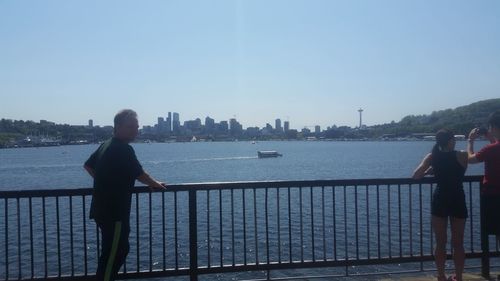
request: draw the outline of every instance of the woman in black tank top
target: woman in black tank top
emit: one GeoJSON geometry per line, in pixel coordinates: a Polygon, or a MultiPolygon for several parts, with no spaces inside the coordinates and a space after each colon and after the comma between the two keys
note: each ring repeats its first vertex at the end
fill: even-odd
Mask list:
{"type": "Polygon", "coordinates": [[[432,219],[432,225],[436,236],[435,261],[438,273],[437,281],[452,280],[456,280],[461,281],[465,256],[463,246],[463,241],[465,222],[467,215],[467,210],[462,183],[467,166],[467,160],[468,156],[467,152],[459,151],[455,151],[455,140],[454,135],[451,131],[442,129],[436,133],[436,143],[433,148],[431,153],[425,156],[422,162],[414,172],[413,179],[419,179],[428,174],[434,174],[437,182],[437,187],[433,193],[431,209],[432,219]],[[455,276],[446,279],[445,272],[447,233],[447,229],[448,217],[451,225],[451,238],[453,250],[453,258],[455,266],[455,276]]]}

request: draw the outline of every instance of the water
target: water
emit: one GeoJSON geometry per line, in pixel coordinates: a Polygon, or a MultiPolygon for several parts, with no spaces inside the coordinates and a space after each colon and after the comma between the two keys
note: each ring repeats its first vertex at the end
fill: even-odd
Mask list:
{"type": "MultiPolygon", "coordinates": [[[[431,142],[292,142],[231,142],[195,143],[133,144],[137,155],[145,170],[159,180],[174,183],[242,181],[343,179],[378,178],[408,178],[432,146],[431,142]],[[257,150],[278,150],[284,157],[265,159],[257,159],[257,150]]],[[[7,149],[0,150],[0,190],[50,189],[91,187],[93,183],[82,167],[83,163],[98,145],[82,145],[39,148],[7,149]]],[[[218,201],[221,196],[225,211],[221,217],[224,222],[231,220],[228,205],[229,191],[224,191],[220,194],[212,191],[209,201],[216,203],[207,208],[207,194],[200,194],[198,210],[200,214],[199,230],[199,260],[207,260],[207,250],[211,248],[213,263],[217,265],[217,257],[220,253],[218,201]],[[210,236],[205,224],[209,218],[211,222],[210,236]]],[[[187,251],[187,209],[180,205],[177,217],[167,208],[167,264],[173,265],[173,222],[178,221],[179,262],[182,267],[190,265],[187,251]]],[[[131,233],[131,253],[126,263],[132,271],[136,263],[134,252],[146,258],[149,253],[149,245],[143,245],[135,249],[136,241],[147,241],[149,233],[147,206],[140,204],[139,214],[141,227],[131,233]]],[[[249,262],[254,262],[252,254],[259,250],[259,261],[266,261],[263,229],[255,230],[252,225],[254,217],[247,214],[249,262]],[[255,238],[254,231],[258,232],[255,238]]],[[[302,226],[295,218],[300,217],[297,201],[299,190],[292,190],[292,233],[295,241],[303,227],[307,236],[312,222],[305,220],[302,226]]],[[[9,237],[9,254],[13,255],[9,262],[15,263],[17,256],[16,206],[13,201],[8,205],[13,208],[9,213],[9,227],[15,226],[9,237]]],[[[61,237],[69,237],[67,209],[69,205],[68,199],[61,199],[61,237]]],[[[39,261],[34,265],[38,272],[43,272],[43,236],[35,238],[35,258],[39,261]]],[[[34,233],[43,233],[42,217],[40,211],[41,200],[35,199],[34,204],[34,233]]],[[[264,190],[258,190],[256,195],[257,225],[264,224],[263,208],[264,190]]],[[[346,198],[349,208],[346,227],[351,234],[354,226],[352,208],[353,194],[351,189],[346,198]]],[[[47,237],[53,246],[56,231],[54,216],[47,214],[47,237]]],[[[235,206],[236,241],[241,241],[242,232],[237,231],[243,220],[242,206],[235,206]]],[[[158,238],[153,241],[155,268],[161,268],[161,244],[158,238]]],[[[48,262],[53,274],[57,274],[57,256],[55,247],[49,248],[48,262]]],[[[89,242],[89,273],[95,270],[96,248],[89,242]]],[[[152,217],[154,238],[162,236],[160,216],[152,217]]],[[[0,246],[0,279],[5,275],[5,247],[3,242],[0,246]]],[[[72,202],[76,219],[86,215],[81,209],[83,201],[76,199],[72,202]]],[[[82,221],[75,223],[75,245],[81,245],[82,221]]],[[[271,228],[275,228],[278,214],[272,200],[270,210],[271,228]]],[[[4,203],[0,203],[0,237],[4,237],[4,203]]],[[[423,232],[427,237],[430,233],[428,207],[425,212],[423,232]]],[[[286,193],[281,193],[280,204],[284,209],[280,220],[286,220],[286,193]]],[[[468,175],[482,174],[482,165],[469,166],[468,175]]],[[[382,208],[381,215],[384,225],[397,217],[388,217],[388,208],[382,208]]],[[[250,189],[246,193],[249,211],[253,210],[253,194],[250,189]]],[[[81,252],[75,255],[77,272],[82,273],[81,252]]],[[[343,219],[341,199],[337,217],[341,234],[343,219]]],[[[328,248],[333,250],[332,226],[328,225],[328,248]]],[[[21,250],[23,256],[30,256],[29,245],[23,242],[21,250]]],[[[46,202],[48,212],[55,212],[55,199],[46,202]]],[[[306,218],[314,211],[306,201],[303,211],[306,218]]],[[[330,214],[334,207],[328,202],[326,206],[328,223],[333,220],[330,214]]],[[[370,212],[375,213],[374,195],[370,189],[370,212]]],[[[271,229],[270,244],[277,243],[276,229],[271,229]]],[[[231,241],[230,233],[226,227],[223,231],[223,241],[231,241]]],[[[243,191],[235,191],[235,202],[242,202],[243,191]]],[[[69,260],[62,260],[63,273],[70,270],[69,260]]],[[[171,193],[165,199],[167,207],[175,204],[171,193]]],[[[30,241],[29,233],[22,231],[20,241],[30,241]]],[[[390,208],[393,214],[397,213],[397,203],[393,198],[390,208]]],[[[179,205],[187,201],[186,193],[178,195],[179,205]]],[[[27,228],[27,216],[21,212],[21,225],[27,228]]],[[[88,241],[95,241],[95,231],[88,231],[87,236],[88,241]]],[[[140,270],[147,270],[149,265],[145,259],[140,262],[140,270]]],[[[365,190],[359,189],[359,202],[364,202],[365,190]]],[[[376,217],[372,215],[367,223],[373,226],[377,224],[376,217]]],[[[311,246],[306,241],[304,248],[307,260],[311,246]]],[[[235,249],[238,253],[243,251],[243,244],[236,242],[235,249]]],[[[318,195],[322,191],[317,189],[313,191],[315,202],[320,200],[318,195]]],[[[365,207],[361,204],[359,217],[366,217],[365,207]]],[[[30,273],[29,264],[23,261],[23,272],[30,273]]],[[[368,249],[365,240],[360,240],[360,250],[368,249]]],[[[295,260],[300,245],[293,241],[295,260]]],[[[382,244],[391,243],[387,238],[388,233],[383,233],[382,244]]],[[[16,276],[15,266],[11,265],[9,270],[10,276],[16,276]]],[[[269,198],[277,198],[276,190],[269,190],[269,198]]],[[[224,259],[231,260],[230,251],[225,248],[224,259]]],[[[465,149],[466,142],[457,142],[457,149],[465,149]]],[[[25,201],[20,204],[20,210],[26,210],[29,204],[25,201]]],[[[88,220],[86,229],[92,230],[96,226],[88,220]]],[[[154,197],[153,206],[160,206],[161,201],[154,197]]],[[[332,269],[332,274],[340,274],[344,269],[332,269]]],[[[239,278],[247,278],[253,275],[235,274],[239,278]]],[[[139,198],[139,202],[146,202],[146,193],[139,198]]],[[[133,228],[137,216],[133,213],[131,219],[133,228]]],[[[326,195],[330,199],[333,191],[327,188],[326,195]]],[[[361,228],[360,237],[367,237],[367,233],[361,228]]],[[[339,242],[339,253],[344,251],[343,244],[339,242]]],[[[342,198],[342,190],[336,190],[338,198],[342,198]]],[[[424,193],[424,200],[429,200],[430,193],[424,193]]],[[[399,234],[396,228],[392,234],[395,238],[399,234]]],[[[242,257],[237,255],[237,263],[242,263],[242,257]]],[[[329,269],[322,269],[319,274],[326,274],[329,269]]],[[[271,250],[271,256],[274,260],[277,254],[271,250]]],[[[306,188],[303,195],[307,198],[309,194],[306,188]]],[[[68,254],[68,249],[63,247],[63,253],[68,254]]],[[[393,250],[398,251],[396,241],[393,250]]],[[[383,249],[383,254],[387,254],[388,249],[383,249]]],[[[482,144],[478,143],[475,148],[480,148],[482,144]]],[[[370,233],[373,241],[375,233],[370,233]]],[[[363,272],[360,268],[353,272],[363,272]]]]}
{"type": "MultiPolygon", "coordinates": [[[[412,172],[432,146],[433,142],[306,142],[290,141],[288,142],[259,142],[255,144],[248,142],[180,143],[133,144],[136,154],[146,171],[159,180],[169,183],[240,181],[342,179],[377,178],[405,178],[411,176],[412,172]],[[284,157],[266,159],[257,159],[257,150],[278,150],[284,157]]],[[[92,187],[92,182],[81,166],[98,145],[82,145],[39,148],[7,149],[0,150],[0,190],[49,189],[92,187]]],[[[466,174],[482,174],[483,165],[471,165],[466,174]]],[[[457,142],[457,149],[465,150],[466,142],[457,142]]],[[[478,149],[483,144],[479,143],[475,145],[478,149]]]]}

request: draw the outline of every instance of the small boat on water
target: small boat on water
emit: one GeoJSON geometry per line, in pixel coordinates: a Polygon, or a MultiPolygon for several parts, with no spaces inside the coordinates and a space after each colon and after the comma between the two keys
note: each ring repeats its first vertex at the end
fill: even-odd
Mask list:
{"type": "Polygon", "coordinates": [[[279,157],[283,155],[281,154],[276,151],[258,151],[257,154],[258,154],[258,158],[264,158],[279,157]]]}

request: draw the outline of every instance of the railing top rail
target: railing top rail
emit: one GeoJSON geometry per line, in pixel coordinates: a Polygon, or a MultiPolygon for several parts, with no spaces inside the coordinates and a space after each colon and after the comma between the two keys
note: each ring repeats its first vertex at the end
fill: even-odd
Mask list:
{"type": "MultiPolygon", "coordinates": [[[[389,185],[429,184],[436,183],[435,178],[430,177],[417,180],[409,178],[388,178],[366,179],[351,179],[329,180],[314,180],[292,181],[252,181],[230,182],[219,182],[191,183],[177,184],[169,185],[165,192],[197,190],[242,189],[267,188],[302,187],[335,186],[366,186],[389,185]]],[[[0,191],[0,198],[44,197],[67,196],[84,196],[92,194],[92,188],[78,188],[76,189],[54,189],[32,190],[18,190],[0,191]]],[[[480,182],[482,179],[482,175],[464,176],[464,182],[480,182]]],[[[151,192],[149,188],[145,186],[139,186],[133,189],[133,193],[144,193],[151,192]]]]}

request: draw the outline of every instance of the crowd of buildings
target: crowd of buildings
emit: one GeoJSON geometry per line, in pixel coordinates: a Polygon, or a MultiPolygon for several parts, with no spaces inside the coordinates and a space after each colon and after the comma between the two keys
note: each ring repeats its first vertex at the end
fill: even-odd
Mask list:
{"type": "MultiPolygon", "coordinates": [[[[353,128],[346,126],[339,127],[333,126],[322,131],[320,126],[306,126],[300,130],[290,129],[290,122],[279,119],[274,120],[274,126],[268,123],[263,127],[251,127],[243,128],[242,124],[235,118],[218,122],[214,119],[207,116],[203,123],[200,118],[181,122],[179,112],[168,112],[167,117],[158,117],[156,124],[152,126],[148,125],[141,127],[137,140],[146,142],[150,141],[157,142],[213,141],[256,140],[299,140],[330,139],[367,139],[366,126],[361,125],[361,118],[359,127],[353,128]]],[[[102,142],[113,134],[113,126],[95,126],[93,120],[89,120],[87,125],[79,125],[57,124],[44,120],[39,122],[2,119],[0,123],[0,147],[17,147],[48,146],[68,144],[81,144],[102,142]]]]}
{"type": "Polygon", "coordinates": [[[275,120],[274,127],[268,122],[264,128],[254,127],[248,127],[244,129],[242,124],[235,119],[237,118],[232,118],[228,121],[224,121],[216,122],[214,118],[206,117],[203,124],[200,118],[185,121],[181,124],[179,113],[175,112],[168,112],[167,117],[158,117],[157,122],[154,126],[143,126],[139,137],[149,139],[174,139],[176,140],[188,138],[199,138],[212,140],[227,139],[250,139],[295,138],[299,135],[305,136],[318,135],[321,133],[321,126],[314,126],[313,131],[306,127],[299,131],[290,128],[290,122],[286,121],[282,122],[279,118],[275,120]]]}

